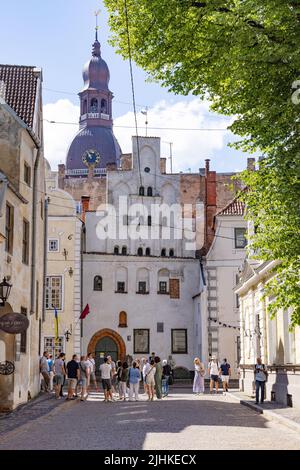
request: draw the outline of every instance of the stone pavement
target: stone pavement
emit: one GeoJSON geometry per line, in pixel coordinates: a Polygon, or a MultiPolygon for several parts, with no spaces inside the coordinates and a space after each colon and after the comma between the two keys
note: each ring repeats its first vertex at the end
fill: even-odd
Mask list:
{"type": "MultiPolygon", "coordinates": [[[[141,394],[139,402],[128,402],[104,403],[102,393],[91,393],[86,402],[74,401],[70,402],[62,401],[57,402],[53,399],[45,400],[50,406],[49,413],[43,413],[39,416],[39,412],[35,410],[36,416],[31,420],[30,411],[26,412],[28,421],[24,422],[22,409],[19,413],[20,425],[10,430],[5,428],[5,418],[0,421],[0,426],[4,426],[0,441],[0,449],[18,450],[71,449],[95,450],[99,449],[114,450],[184,450],[207,449],[300,449],[300,433],[281,424],[266,420],[263,415],[243,406],[234,398],[229,395],[205,395],[197,397],[192,394],[190,389],[173,389],[169,397],[159,401],[147,402],[145,396],[141,394]]],[[[34,411],[35,405],[30,409],[34,411]]]]}
{"type": "Polygon", "coordinates": [[[230,396],[238,401],[243,405],[248,407],[264,415],[268,419],[272,419],[288,426],[294,429],[300,433],[300,411],[296,409],[291,407],[287,407],[271,401],[266,401],[262,404],[256,405],[255,403],[255,399],[251,397],[245,393],[240,391],[231,391],[230,396]]]}

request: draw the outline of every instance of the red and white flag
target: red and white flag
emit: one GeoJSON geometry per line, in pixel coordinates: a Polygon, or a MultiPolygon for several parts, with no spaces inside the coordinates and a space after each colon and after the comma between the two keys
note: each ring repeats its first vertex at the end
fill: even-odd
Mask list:
{"type": "Polygon", "coordinates": [[[88,315],[90,312],[90,308],[88,304],[87,304],[85,308],[81,314],[80,319],[80,320],[84,320],[88,315]]]}

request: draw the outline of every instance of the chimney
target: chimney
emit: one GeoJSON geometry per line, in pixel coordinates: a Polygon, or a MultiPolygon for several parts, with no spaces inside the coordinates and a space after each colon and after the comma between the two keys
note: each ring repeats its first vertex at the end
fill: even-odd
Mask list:
{"type": "Polygon", "coordinates": [[[64,189],[65,170],[65,164],[59,164],[58,167],[58,188],[60,189],[64,189]]]}
{"type": "Polygon", "coordinates": [[[255,158],[248,158],[247,161],[247,170],[250,171],[255,171],[255,166],[256,162],[255,158]]]}
{"type": "Polygon", "coordinates": [[[166,174],[166,167],[167,159],[165,158],[160,158],[160,170],[162,174],[166,174]]]}
{"type": "Polygon", "coordinates": [[[86,215],[86,212],[89,211],[90,201],[90,196],[83,196],[81,197],[82,209],[82,220],[85,224],[86,215]]]}
{"type": "Polygon", "coordinates": [[[205,162],[205,175],[207,178],[210,170],[210,159],[206,159],[205,162]]]}

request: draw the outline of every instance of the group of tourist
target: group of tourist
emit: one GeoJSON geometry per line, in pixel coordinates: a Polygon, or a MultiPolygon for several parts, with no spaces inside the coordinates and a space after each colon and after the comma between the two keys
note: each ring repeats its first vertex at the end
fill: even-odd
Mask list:
{"type": "MultiPolygon", "coordinates": [[[[225,357],[222,362],[224,363],[220,364],[215,356],[212,356],[210,361],[208,365],[208,374],[210,378],[210,393],[216,392],[218,395],[219,387],[219,382],[221,382],[223,386],[223,394],[226,394],[228,391],[229,382],[231,374],[231,368],[225,357]]],[[[193,392],[197,395],[203,394],[205,389],[204,378],[206,374],[206,370],[203,363],[201,362],[199,358],[195,358],[194,363],[194,375],[193,392]]]]}
{"type": "MultiPolygon", "coordinates": [[[[140,384],[143,383],[144,393],[148,395],[148,400],[152,402],[156,396],[157,400],[169,395],[169,383],[172,372],[167,360],[161,361],[161,359],[153,353],[149,359],[144,358],[134,360],[130,367],[127,362],[118,361],[115,363],[110,356],[105,357],[103,363],[100,367],[101,380],[104,393],[104,402],[116,401],[116,395],[120,400],[139,401],[139,396],[140,384]]],[[[73,355],[72,360],[66,364],[65,359],[65,353],[61,352],[54,361],[52,357],[46,350],[40,360],[40,372],[43,378],[43,388],[45,392],[55,391],[55,398],[60,399],[63,395],[63,389],[66,379],[68,380],[68,389],[67,400],[73,400],[80,396],[81,401],[86,400],[89,390],[93,384],[95,391],[99,391],[96,376],[96,367],[95,360],[91,352],[86,356],[81,356],[80,361],[77,355],[73,355]]]]}

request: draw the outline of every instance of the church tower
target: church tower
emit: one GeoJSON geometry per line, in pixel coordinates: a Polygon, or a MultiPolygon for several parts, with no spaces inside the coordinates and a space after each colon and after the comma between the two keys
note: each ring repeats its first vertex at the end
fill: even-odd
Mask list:
{"type": "Polygon", "coordinates": [[[66,177],[84,177],[92,171],[94,178],[105,174],[106,165],[115,165],[119,167],[120,163],[121,149],[113,133],[112,104],[113,94],[109,89],[110,73],[107,64],[101,57],[101,46],[98,40],[98,28],[96,28],[96,37],[92,49],[92,57],[85,65],[83,71],[84,86],[82,90],[79,94],[80,100],[80,118],[79,122],[80,128],[73,140],[68,151],[66,163],[66,177]]]}

